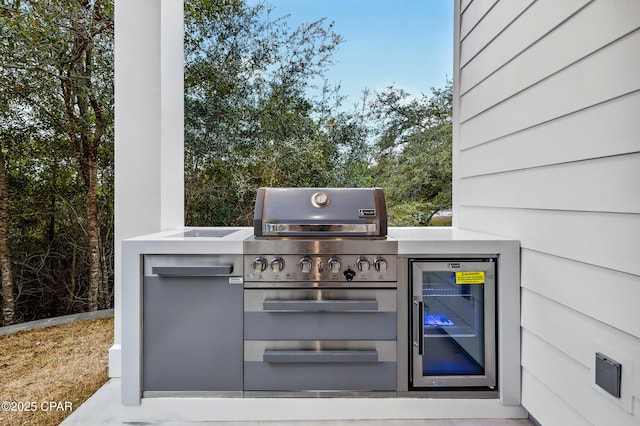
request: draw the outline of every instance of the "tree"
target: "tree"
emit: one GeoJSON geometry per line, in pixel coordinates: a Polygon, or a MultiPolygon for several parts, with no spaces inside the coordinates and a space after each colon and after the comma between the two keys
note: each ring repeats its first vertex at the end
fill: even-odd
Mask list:
{"type": "Polygon", "coordinates": [[[113,3],[109,0],[6,0],[2,2],[3,42],[0,57],[3,66],[2,91],[21,104],[23,113],[29,115],[56,134],[65,136],[59,140],[72,146],[78,173],[85,190],[84,215],[79,225],[85,230],[89,257],[89,285],[88,304],[90,311],[109,306],[108,274],[100,227],[98,202],[100,185],[99,164],[101,151],[111,142],[113,117],[113,3]]]}
{"type": "Polygon", "coordinates": [[[366,181],[366,158],[355,159],[364,152],[363,124],[356,114],[338,113],[335,107],[340,102],[339,89],[325,84],[323,73],[331,63],[332,55],[343,39],[333,31],[333,25],[322,19],[293,29],[288,26],[285,17],[274,17],[272,9],[261,2],[252,7],[239,0],[187,0],[185,4],[185,213],[187,225],[250,225],[255,191],[258,186],[338,186],[366,181]]]}
{"type": "Polygon", "coordinates": [[[414,100],[406,91],[392,87],[379,94],[370,106],[373,119],[378,123],[376,145],[378,154],[374,174],[374,183],[385,188],[391,223],[398,226],[427,225],[437,211],[451,206],[451,164],[452,148],[451,144],[452,120],[452,83],[449,81],[444,89],[432,89],[432,97],[424,95],[414,100]]]}
{"type": "Polygon", "coordinates": [[[0,138],[0,267],[2,295],[2,324],[9,325],[14,323],[16,309],[15,306],[15,298],[13,286],[13,276],[11,264],[11,253],[9,245],[10,216],[9,207],[9,194],[4,154],[3,153],[5,142],[4,134],[0,138]]]}

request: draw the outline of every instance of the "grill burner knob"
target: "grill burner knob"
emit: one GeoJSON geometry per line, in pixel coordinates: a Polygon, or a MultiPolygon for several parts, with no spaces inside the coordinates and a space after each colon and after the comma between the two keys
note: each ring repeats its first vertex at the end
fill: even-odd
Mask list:
{"type": "Polygon", "coordinates": [[[252,266],[252,267],[256,273],[259,273],[264,272],[267,266],[267,261],[266,259],[262,257],[258,257],[253,261],[252,266]]]}
{"type": "Polygon", "coordinates": [[[270,266],[272,271],[276,273],[277,273],[281,272],[284,268],[284,260],[280,257],[275,257],[275,258],[271,260],[270,266]]]}
{"type": "Polygon", "coordinates": [[[330,273],[336,273],[340,271],[341,267],[341,261],[337,258],[330,258],[328,261],[328,265],[330,273]]]}
{"type": "Polygon", "coordinates": [[[356,261],[356,265],[360,272],[365,272],[369,271],[371,265],[368,259],[364,258],[360,258],[356,261]]]}
{"type": "Polygon", "coordinates": [[[299,262],[299,266],[302,272],[305,273],[310,273],[313,268],[313,261],[311,258],[307,257],[302,257],[299,262]]]}
{"type": "Polygon", "coordinates": [[[374,268],[379,272],[383,273],[387,271],[387,262],[385,259],[381,258],[376,258],[374,261],[374,268]]]}

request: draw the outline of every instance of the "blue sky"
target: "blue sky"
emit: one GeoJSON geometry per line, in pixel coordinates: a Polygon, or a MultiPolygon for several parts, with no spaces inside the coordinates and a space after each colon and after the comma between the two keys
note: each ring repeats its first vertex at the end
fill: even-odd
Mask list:
{"type": "Polygon", "coordinates": [[[349,97],[343,106],[349,107],[361,98],[362,91],[365,87],[377,92],[383,90],[392,83],[416,97],[422,93],[429,94],[431,87],[443,88],[447,79],[452,79],[453,57],[453,0],[267,0],[275,9],[273,15],[278,16],[291,14],[289,21],[292,29],[303,23],[309,23],[321,18],[335,22],[334,30],[345,39],[334,58],[335,64],[327,74],[329,81],[342,84],[341,92],[349,97]]]}

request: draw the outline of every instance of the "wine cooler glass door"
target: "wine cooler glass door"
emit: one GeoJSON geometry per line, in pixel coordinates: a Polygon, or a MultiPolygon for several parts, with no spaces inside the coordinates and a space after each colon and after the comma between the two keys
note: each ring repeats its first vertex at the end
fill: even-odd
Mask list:
{"type": "Polygon", "coordinates": [[[412,341],[413,345],[412,384],[413,388],[430,387],[472,387],[495,388],[496,378],[495,317],[495,259],[438,261],[412,260],[412,341]]]}

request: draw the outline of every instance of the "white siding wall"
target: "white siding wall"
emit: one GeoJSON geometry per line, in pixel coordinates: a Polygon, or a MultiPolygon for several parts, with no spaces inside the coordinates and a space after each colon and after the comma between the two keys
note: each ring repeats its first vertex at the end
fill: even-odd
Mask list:
{"type": "Polygon", "coordinates": [[[461,227],[520,239],[522,247],[522,403],[542,425],[640,425],[640,0],[457,0],[454,88],[454,224],[461,227]],[[622,396],[619,400],[601,391],[594,383],[594,356],[599,350],[622,363],[622,396]]]}

